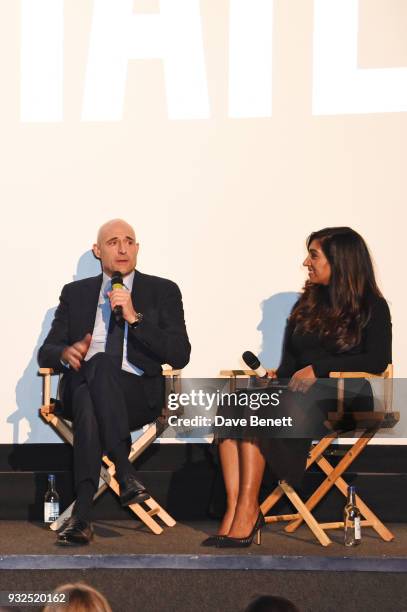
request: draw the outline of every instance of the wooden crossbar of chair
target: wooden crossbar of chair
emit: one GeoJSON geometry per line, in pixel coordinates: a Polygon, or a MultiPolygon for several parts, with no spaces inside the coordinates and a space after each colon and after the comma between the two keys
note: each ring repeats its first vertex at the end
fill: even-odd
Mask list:
{"type": "MultiPolygon", "coordinates": [[[[40,409],[40,415],[60,436],[64,440],[73,446],[73,432],[71,422],[55,413],[55,403],[51,403],[51,376],[56,373],[50,368],[40,368],[39,373],[43,378],[43,404],[40,409]]],[[[128,507],[153,533],[158,535],[163,532],[163,527],[156,521],[156,516],[167,526],[172,527],[177,523],[154,498],[150,498],[139,504],[133,504],[128,507]]],[[[150,424],[145,427],[143,433],[132,443],[129,456],[129,460],[133,462],[160,436],[167,427],[167,409],[164,407],[163,414],[150,424]]],[[[98,488],[94,496],[94,501],[110,488],[119,496],[119,485],[115,477],[115,466],[105,454],[102,461],[99,483],[98,488]]],[[[180,370],[164,369],[163,374],[173,390],[178,389],[180,382],[180,370]]],[[[49,526],[54,531],[59,529],[67,518],[71,516],[75,501],[49,526]]]]}
{"type": "MultiPolygon", "coordinates": [[[[348,491],[348,486],[342,475],[361,453],[380,428],[391,428],[399,421],[399,413],[391,412],[392,402],[392,387],[393,367],[391,363],[384,372],[378,375],[362,372],[331,372],[330,377],[338,380],[337,392],[338,396],[337,411],[328,414],[328,420],[333,429],[312,448],[305,469],[316,463],[327,477],[305,503],[286,481],[281,481],[263,502],[260,507],[267,523],[288,521],[285,531],[292,534],[304,521],[322,545],[327,546],[332,542],[324,531],[330,529],[343,528],[343,522],[318,523],[311,512],[334,485],[346,498],[348,491]],[[364,378],[371,379],[378,378],[384,380],[384,410],[369,412],[344,412],[344,378],[364,378]],[[352,430],[360,429],[363,433],[334,468],[323,454],[336,439],[350,428],[341,429],[342,422],[347,419],[353,423],[352,430]],[[271,515],[267,514],[285,494],[297,512],[283,515],[271,515]]],[[[363,518],[361,525],[365,527],[372,527],[384,541],[394,540],[394,535],[362,500],[360,496],[356,496],[356,502],[363,518]]],[[[252,370],[222,370],[221,376],[231,377],[231,389],[235,390],[238,377],[256,376],[252,370]]]]}

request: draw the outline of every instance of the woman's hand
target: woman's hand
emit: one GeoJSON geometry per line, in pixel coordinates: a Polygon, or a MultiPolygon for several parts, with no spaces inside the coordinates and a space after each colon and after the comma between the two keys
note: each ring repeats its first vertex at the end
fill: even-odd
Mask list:
{"type": "Polygon", "coordinates": [[[277,378],[276,370],[274,369],[267,369],[267,372],[268,378],[277,378]]]}
{"type": "Polygon", "coordinates": [[[306,393],[309,389],[315,382],[317,379],[314,372],[312,365],[309,365],[294,373],[290,381],[288,386],[290,390],[299,392],[306,393]]]}

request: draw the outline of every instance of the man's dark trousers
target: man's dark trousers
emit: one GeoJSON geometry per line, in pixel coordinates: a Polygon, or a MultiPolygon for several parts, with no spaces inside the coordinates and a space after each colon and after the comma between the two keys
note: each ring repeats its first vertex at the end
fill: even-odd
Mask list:
{"type": "Polygon", "coordinates": [[[101,458],[104,453],[113,455],[118,446],[124,443],[130,452],[131,439],[130,432],[150,423],[160,414],[164,404],[164,388],[165,382],[163,376],[155,377],[154,386],[158,393],[153,394],[153,401],[150,393],[146,393],[146,377],[133,374],[121,369],[121,359],[102,352],[96,354],[88,361],[83,361],[79,372],[72,371],[67,374],[63,392],[64,413],[73,419],[74,437],[74,475],[76,489],[82,481],[90,480],[96,490],[98,486],[101,464],[101,458]]]}
{"type": "Polygon", "coordinates": [[[163,407],[164,383],[161,364],[167,364],[176,369],[184,368],[188,362],[191,348],[186,331],[181,294],[177,285],[171,281],[142,273],[135,269],[131,295],[135,311],[143,314],[143,321],[134,328],[127,326],[127,361],[145,372],[141,377],[120,370],[120,364],[110,370],[112,357],[105,353],[98,353],[82,365],[78,373],[61,365],[61,357],[65,348],[81,340],[94,329],[103,275],[75,281],[64,286],[50,330],[38,354],[39,367],[51,367],[56,372],[64,372],[61,384],[61,397],[64,409],[63,415],[72,418],[74,425],[75,481],[79,499],[89,499],[98,486],[102,451],[115,455],[114,463],[121,473],[128,468],[126,452],[129,442],[129,430],[154,420],[163,407]],[[115,442],[122,443],[119,454],[113,450],[115,442]]]}

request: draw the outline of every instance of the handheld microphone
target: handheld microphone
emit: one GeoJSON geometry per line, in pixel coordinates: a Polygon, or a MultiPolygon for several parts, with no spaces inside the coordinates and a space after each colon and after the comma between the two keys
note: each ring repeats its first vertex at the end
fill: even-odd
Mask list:
{"type": "Polygon", "coordinates": [[[268,374],[265,368],[261,364],[258,358],[250,351],[245,351],[242,356],[242,358],[246,365],[255,372],[258,377],[263,378],[267,378],[268,374]]]}
{"type": "MultiPolygon", "coordinates": [[[[122,273],[118,271],[114,271],[112,275],[111,282],[112,289],[122,288],[123,286],[123,280],[122,273]]],[[[114,315],[116,320],[116,322],[120,322],[122,320],[123,316],[123,312],[122,307],[121,305],[117,305],[113,310],[114,315]]]]}

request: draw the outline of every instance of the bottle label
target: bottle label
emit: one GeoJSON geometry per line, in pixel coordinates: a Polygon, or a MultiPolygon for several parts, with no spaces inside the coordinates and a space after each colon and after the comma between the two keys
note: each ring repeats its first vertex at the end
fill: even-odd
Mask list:
{"type": "Polygon", "coordinates": [[[354,522],[354,534],[355,540],[361,540],[361,534],[360,517],[355,517],[354,522]]]}
{"type": "Polygon", "coordinates": [[[47,523],[51,523],[55,521],[59,516],[59,502],[45,502],[44,505],[44,522],[47,523]]]}

